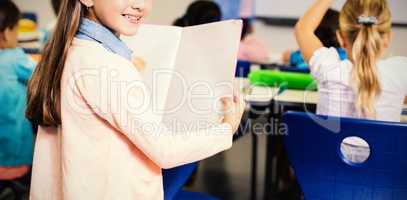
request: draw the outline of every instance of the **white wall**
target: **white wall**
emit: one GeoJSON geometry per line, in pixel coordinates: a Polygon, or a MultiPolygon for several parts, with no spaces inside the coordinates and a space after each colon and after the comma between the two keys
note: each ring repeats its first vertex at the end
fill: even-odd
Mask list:
{"type": "Polygon", "coordinates": [[[52,10],[51,3],[50,5],[51,0],[13,0],[22,11],[28,11],[33,12],[38,14],[40,27],[45,27],[55,18],[54,14],[52,10]]]}
{"type": "MultiPolygon", "coordinates": [[[[301,16],[310,6],[316,0],[256,0],[256,15],[260,16],[281,17],[286,17],[297,18],[301,16]]],[[[407,0],[388,0],[389,5],[392,12],[393,21],[397,23],[407,23],[407,11],[406,13],[407,5],[407,0]]],[[[347,0],[335,0],[333,7],[339,10],[347,0]]]]}
{"type": "MultiPolygon", "coordinates": [[[[293,32],[293,28],[289,27],[271,26],[267,26],[260,22],[255,23],[255,35],[265,43],[269,47],[270,51],[277,54],[282,52],[288,49],[298,49],[298,45],[296,43],[293,32]]],[[[393,28],[392,39],[391,45],[387,50],[386,54],[394,56],[407,56],[407,45],[405,45],[407,40],[407,28],[393,28]]]]}
{"type": "Polygon", "coordinates": [[[193,0],[153,0],[154,3],[152,12],[148,18],[146,22],[148,23],[167,24],[172,24],[174,20],[182,15],[185,11],[189,4],[190,4],[195,1],[193,0]]]}
{"type": "MultiPolygon", "coordinates": [[[[255,13],[257,16],[272,17],[282,17],[297,18],[301,16],[306,10],[308,8],[316,1],[314,0],[257,0],[256,3],[255,9],[255,13]]],[[[334,0],[335,4],[333,7],[339,10],[345,1],[346,0],[334,0]]]]}

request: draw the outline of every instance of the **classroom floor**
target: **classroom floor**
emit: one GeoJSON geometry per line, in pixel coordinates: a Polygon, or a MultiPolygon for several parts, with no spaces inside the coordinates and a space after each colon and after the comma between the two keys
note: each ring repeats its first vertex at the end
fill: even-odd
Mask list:
{"type": "MultiPolygon", "coordinates": [[[[187,187],[187,190],[201,192],[209,194],[222,200],[250,200],[250,187],[251,153],[252,135],[246,135],[234,142],[233,147],[227,151],[205,160],[200,163],[198,171],[191,186],[187,187]]],[[[265,140],[266,136],[264,135],[259,136],[258,151],[257,199],[263,199],[263,195],[265,168],[265,140]]],[[[298,191],[293,192],[282,193],[272,199],[279,200],[296,200],[301,198],[298,195],[298,191]]]]}
{"type": "MultiPolygon", "coordinates": [[[[199,164],[198,172],[192,187],[188,188],[193,191],[197,191],[206,193],[216,197],[222,200],[248,200],[250,197],[250,184],[251,154],[251,135],[247,135],[234,143],[233,148],[228,151],[203,161],[199,164]]],[[[258,169],[258,185],[257,190],[260,195],[263,191],[264,159],[260,159],[258,169]]],[[[260,151],[265,148],[259,148],[259,158],[264,157],[264,151],[260,151]]],[[[259,143],[259,147],[265,147],[264,140],[260,138],[259,143]]]]}

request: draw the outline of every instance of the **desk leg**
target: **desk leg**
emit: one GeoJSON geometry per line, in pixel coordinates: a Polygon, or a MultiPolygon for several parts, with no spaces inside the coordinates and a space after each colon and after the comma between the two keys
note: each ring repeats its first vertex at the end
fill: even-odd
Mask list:
{"type": "Polygon", "coordinates": [[[251,130],[252,138],[252,154],[251,173],[251,200],[256,200],[257,198],[257,159],[258,135],[252,131],[251,130]]]}
{"type": "Polygon", "coordinates": [[[264,194],[264,200],[270,200],[273,192],[274,185],[273,187],[273,182],[272,178],[273,174],[273,165],[272,158],[273,160],[272,147],[272,138],[271,134],[267,135],[266,144],[266,152],[265,175],[264,194]]]}
{"type": "Polygon", "coordinates": [[[279,121],[278,118],[280,111],[279,107],[276,102],[272,101],[270,107],[270,113],[267,119],[268,124],[269,123],[271,130],[267,130],[266,143],[265,177],[264,190],[264,200],[268,200],[272,199],[275,194],[277,193],[278,189],[278,184],[277,163],[273,161],[273,157],[275,149],[274,150],[276,136],[278,136],[279,121]]]}
{"type": "Polygon", "coordinates": [[[254,129],[254,125],[255,121],[258,117],[260,115],[259,111],[265,111],[268,109],[265,107],[252,107],[249,113],[248,121],[249,123],[249,129],[250,133],[252,136],[252,150],[251,171],[251,184],[250,199],[253,200],[257,200],[257,172],[258,152],[258,140],[259,136],[258,134],[254,129]]]}

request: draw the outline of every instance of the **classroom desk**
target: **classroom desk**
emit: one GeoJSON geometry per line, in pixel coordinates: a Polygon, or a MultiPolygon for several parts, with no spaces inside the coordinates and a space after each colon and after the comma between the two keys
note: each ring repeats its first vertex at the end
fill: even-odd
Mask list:
{"type": "Polygon", "coordinates": [[[251,87],[247,88],[248,91],[244,98],[246,102],[247,102],[252,105],[269,105],[271,100],[277,95],[278,95],[279,89],[280,88],[272,87],[267,87],[249,86],[251,87]]]}
{"type": "Polygon", "coordinates": [[[250,198],[254,200],[257,199],[256,189],[257,177],[257,156],[258,152],[257,148],[258,140],[258,136],[253,130],[252,122],[257,118],[262,115],[267,115],[267,119],[271,118],[270,114],[270,110],[272,99],[279,93],[279,88],[263,87],[252,86],[245,88],[246,92],[244,99],[247,103],[249,108],[248,121],[250,123],[250,131],[252,138],[252,149],[251,172],[251,191],[250,198]]]}
{"type": "Polygon", "coordinates": [[[316,91],[293,90],[292,90],[288,89],[283,92],[275,97],[274,100],[275,101],[281,103],[288,103],[286,104],[292,103],[296,104],[300,103],[313,104],[317,104],[319,100],[319,93],[316,91]]]}

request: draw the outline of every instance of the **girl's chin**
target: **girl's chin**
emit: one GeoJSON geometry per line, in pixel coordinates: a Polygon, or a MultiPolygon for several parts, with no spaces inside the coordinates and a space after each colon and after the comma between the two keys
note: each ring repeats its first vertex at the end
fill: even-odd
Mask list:
{"type": "Polygon", "coordinates": [[[133,24],[133,27],[129,27],[123,28],[120,32],[121,35],[126,36],[132,36],[137,34],[138,33],[139,25],[135,26],[133,24]]]}

